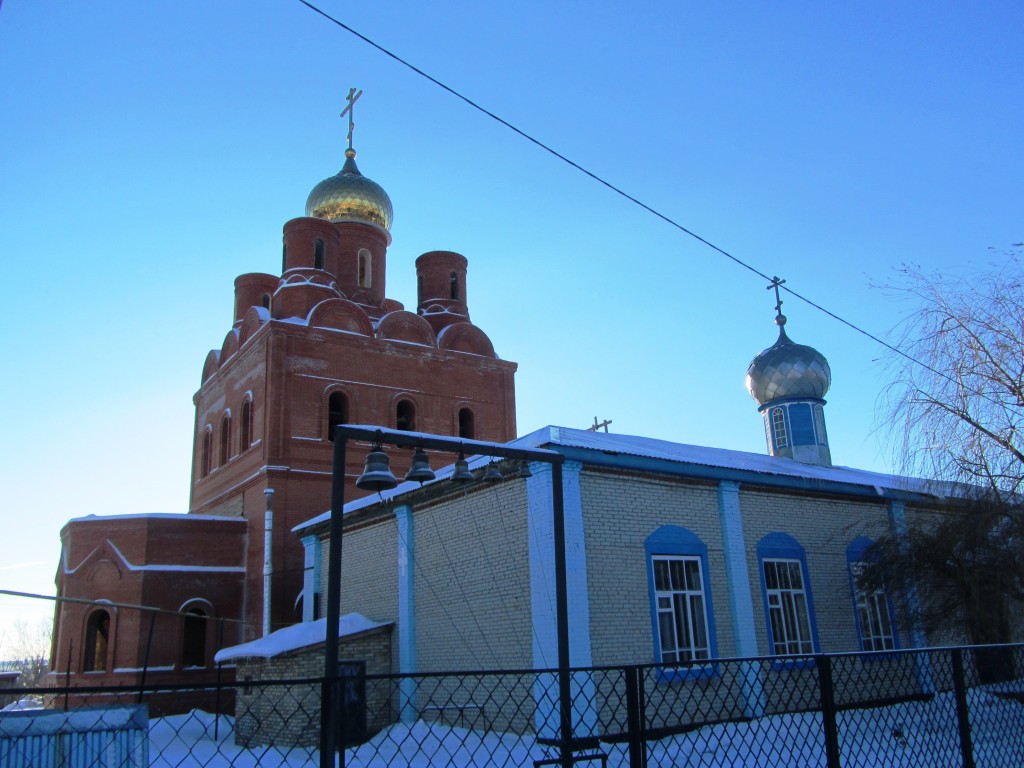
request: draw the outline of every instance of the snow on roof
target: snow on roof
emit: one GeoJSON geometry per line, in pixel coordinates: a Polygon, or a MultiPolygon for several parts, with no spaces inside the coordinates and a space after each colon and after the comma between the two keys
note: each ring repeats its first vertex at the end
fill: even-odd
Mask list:
{"type": "Polygon", "coordinates": [[[236,516],[221,516],[184,513],[133,513],[129,514],[107,515],[96,515],[92,514],[71,519],[67,522],[102,522],[107,523],[118,520],[137,519],[169,519],[199,521],[237,521],[246,522],[245,518],[236,516]]]}
{"type": "MultiPolygon", "coordinates": [[[[703,446],[698,446],[645,437],[592,431],[553,426],[547,426],[508,443],[510,447],[527,449],[564,447],[599,452],[601,464],[615,466],[617,456],[629,456],[711,468],[838,484],[864,486],[881,497],[894,491],[912,492],[942,497],[951,496],[955,491],[951,484],[874,472],[839,466],[827,467],[809,464],[783,457],[703,446]]],[[[402,482],[396,488],[353,501],[345,505],[345,514],[385,501],[397,498],[420,487],[419,482],[402,482]]],[[[293,528],[295,532],[330,520],[329,510],[293,528]]],[[[481,467],[491,460],[486,455],[467,458],[471,468],[481,467]]],[[[451,477],[453,464],[436,471],[436,482],[451,477]]]]}
{"type": "MultiPolygon", "coordinates": [[[[234,659],[252,657],[271,658],[287,652],[297,650],[325,642],[326,638],[326,618],[294,625],[275,631],[261,638],[243,644],[222,649],[215,654],[215,662],[220,663],[234,659]]],[[[343,638],[374,629],[388,626],[393,622],[375,622],[358,613],[349,613],[339,619],[338,637],[343,638]]]]}

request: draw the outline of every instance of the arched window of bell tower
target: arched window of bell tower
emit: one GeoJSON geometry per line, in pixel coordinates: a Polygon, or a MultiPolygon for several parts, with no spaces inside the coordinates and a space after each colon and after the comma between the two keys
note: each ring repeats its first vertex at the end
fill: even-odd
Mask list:
{"type": "Polygon", "coordinates": [[[318,238],[314,243],[314,254],[313,265],[315,269],[323,269],[324,265],[324,241],[318,238]]]}
{"type": "Polygon", "coordinates": [[[269,293],[264,293],[261,298],[261,303],[263,307],[269,311],[271,308],[271,297],[269,293]]]}
{"type": "Polygon", "coordinates": [[[287,245],[283,243],[282,248],[282,274],[287,268],[287,245]]]}
{"type": "Polygon", "coordinates": [[[96,610],[89,616],[87,624],[83,658],[83,671],[87,672],[96,671],[105,671],[107,667],[107,657],[110,629],[110,614],[105,610],[96,610]]]}
{"type": "Polygon", "coordinates": [[[456,272],[451,272],[450,277],[450,296],[451,300],[456,301],[460,300],[459,290],[458,275],[456,272]]]}
{"type": "Polygon", "coordinates": [[[460,438],[471,439],[475,439],[475,419],[473,411],[467,407],[459,409],[458,416],[458,433],[460,438]]]}
{"type": "Polygon", "coordinates": [[[358,276],[357,281],[358,287],[364,288],[368,288],[372,287],[372,254],[366,249],[360,249],[358,253],[358,276]]]}
{"type": "Polygon", "coordinates": [[[412,401],[404,399],[398,402],[396,410],[396,429],[406,431],[416,431],[415,405],[412,401]]]}
{"type": "Polygon", "coordinates": [[[340,424],[344,424],[349,422],[349,403],[348,398],[344,392],[336,391],[330,394],[328,402],[327,439],[333,441],[334,439],[334,428],[340,424]]]}

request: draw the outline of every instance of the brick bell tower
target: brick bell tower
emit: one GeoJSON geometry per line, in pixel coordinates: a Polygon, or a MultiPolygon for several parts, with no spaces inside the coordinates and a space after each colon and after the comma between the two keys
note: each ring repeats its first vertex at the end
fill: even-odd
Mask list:
{"type": "MultiPolygon", "coordinates": [[[[359,172],[353,147],[350,96],[348,146],[341,171],[317,184],[309,195],[304,216],[285,223],[281,276],[249,272],[235,279],[233,323],[220,348],[208,353],[195,403],[195,427],[190,514],[245,518],[248,523],[243,617],[254,634],[262,623],[266,491],[273,491],[271,629],[300,621],[304,554],[291,528],[329,508],[332,458],[331,427],[339,423],[369,424],[503,442],[515,438],[514,363],[498,359],[486,334],[470,322],[467,300],[467,260],[455,252],[431,251],[416,259],[418,285],[417,312],[406,311],[402,303],[386,297],[386,258],[391,239],[392,203],[382,187],[359,172]]],[[[349,451],[347,498],[363,495],[353,484],[363,468],[363,451],[349,451]]],[[[392,469],[399,478],[408,468],[411,452],[390,451],[392,469]]]]}

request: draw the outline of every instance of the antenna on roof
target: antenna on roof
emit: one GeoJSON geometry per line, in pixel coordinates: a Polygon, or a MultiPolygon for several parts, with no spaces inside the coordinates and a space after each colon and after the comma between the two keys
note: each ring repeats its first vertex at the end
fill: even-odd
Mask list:
{"type": "Polygon", "coordinates": [[[594,420],[594,424],[588,427],[586,431],[597,432],[603,427],[605,433],[608,433],[608,425],[612,423],[612,420],[605,420],[599,423],[597,418],[595,415],[594,420]]]}

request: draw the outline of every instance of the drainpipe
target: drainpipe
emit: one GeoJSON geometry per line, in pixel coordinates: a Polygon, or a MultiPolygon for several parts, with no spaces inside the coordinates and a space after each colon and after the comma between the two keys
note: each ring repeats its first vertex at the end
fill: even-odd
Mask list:
{"type": "Polygon", "coordinates": [[[264,550],[264,563],[263,572],[264,576],[263,599],[263,636],[267,636],[270,632],[271,620],[271,592],[272,570],[272,538],[273,522],[272,499],[274,491],[268,488],[263,491],[266,497],[264,550]]]}

